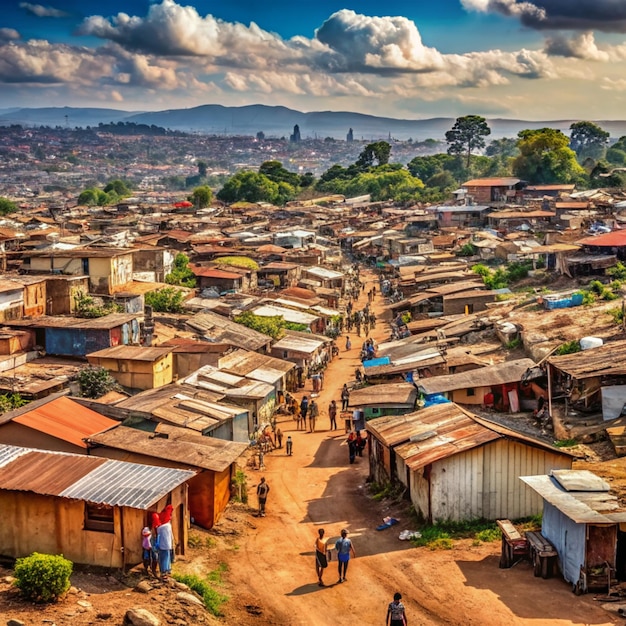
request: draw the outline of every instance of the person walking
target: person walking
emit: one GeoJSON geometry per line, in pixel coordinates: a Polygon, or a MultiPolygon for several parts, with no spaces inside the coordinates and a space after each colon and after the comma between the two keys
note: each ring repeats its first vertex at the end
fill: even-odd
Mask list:
{"type": "Polygon", "coordinates": [[[389,604],[386,619],[386,626],[406,626],[408,624],[403,603],[401,602],[402,596],[399,592],[396,592],[393,597],[393,601],[389,604]]]}
{"type": "Polygon", "coordinates": [[[286,453],[289,457],[292,455],[293,443],[290,435],[287,436],[286,445],[286,453]]]}
{"type": "Polygon", "coordinates": [[[310,404],[309,409],[309,432],[315,432],[316,426],[316,420],[319,415],[319,408],[315,400],[313,399],[310,404]]]}
{"type": "Polygon", "coordinates": [[[306,420],[309,404],[308,398],[307,396],[303,396],[303,397],[300,404],[300,408],[303,425],[303,429],[306,430],[306,420]]]}
{"type": "Polygon", "coordinates": [[[347,581],[346,577],[349,561],[351,557],[354,558],[356,557],[355,551],[351,540],[346,537],[348,533],[346,529],[342,529],[340,539],[338,539],[335,545],[335,548],[337,552],[339,578],[337,583],[342,583],[347,581]]]}
{"type": "Polygon", "coordinates": [[[270,488],[266,481],[265,477],[262,477],[258,486],[257,487],[257,493],[259,508],[259,517],[265,517],[265,510],[267,497],[269,492],[270,488]]]}
{"type": "Polygon", "coordinates": [[[283,436],[283,434],[280,428],[278,426],[275,433],[276,439],[278,443],[278,448],[282,448],[283,436]]]}
{"type": "Polygon", "coordinates": [[[318,584],[320,587],[324,587],[323,578],[323,574],[328,565],[328,560],[329,553],[327,547],[327,540],[323,538],[325,533],[324,529],[318,529],[318,537],[315,542],[315,553],[316,571],[318,579],[318,584]]]}
{"type": "Polygon", "coordinates": [[[351,341],[349,336],[346,336],[346,345],[345,347],[346,351],[352,350],[351,349],[351,341]]]}
{"type": "Polygon", "coordinates": [[[337,408],[336,401],[333,399],[329,405],[328,410],[329,417],[330,423],[330,430],[336,430],[337,428],[336,418],[337,412],[337,408]]]}
{"type": "Polygon", "coordinates": [[[342,411],[346,411],[348,408],[350,393],[346,383],[344,383],[341,393],[342,407],[342,411]]]}

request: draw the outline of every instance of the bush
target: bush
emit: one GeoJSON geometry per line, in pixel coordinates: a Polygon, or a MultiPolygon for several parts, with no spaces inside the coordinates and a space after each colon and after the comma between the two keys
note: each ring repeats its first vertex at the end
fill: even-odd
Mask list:
{"type": "Polygon", "coordinates": [[[580,344],[578,340],[571,340],[560,345],[557,349],[555,353],[557,355],[563,355],[576,353],[582,350],[581,349],[580,344]]]}
{"type": "Polygon", "coordinates": [[[39,602],[46,602],[55,601],[70,588],[70,577],[72,573],[73,563],[60,555],[41,554],[36,552],[27,557],[17,559],[14,572],[16,579],[16,585],[25,597],[31,600],[39,602]]]}
{"type": "MultiPolygon", "coordinates": [[[[195,575],[183,575],[174,573],[173,578],[186,585],[201,597],[207,610],[215,616],[221,616],[220,606],[228,599],[225,595],[221,594],[211,587],[208,582],[195,575]]],[[[209,576],[215,577],[214,573],[210,573],[209,576]]]]}
{"type": "Polygon", "coordinates": [[[155,291],[145,293],[145,304],[152,307],[155,312],[160,312],[179,313],[183,311],[182,303],[186,293],[174,287],[166,287],[155,291]]]}
{"type": "Polygon", "coordinates": [[[104,367],[94,367],[90,366],[83,369],[78,373],[77,378],[80,388],[81,397],[94,398],[98,398],[117,388],[117,382],[104,367]]]}

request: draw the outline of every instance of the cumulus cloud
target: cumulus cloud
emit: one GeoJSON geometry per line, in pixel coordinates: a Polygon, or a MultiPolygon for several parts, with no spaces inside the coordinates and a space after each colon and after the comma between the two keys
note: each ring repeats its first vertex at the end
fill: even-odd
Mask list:
{"type": "Polygon", "coordinates": [[[20,39],[20,33],[16,30],[12,28],[0,28],[0,42],[3,42],[20,39]]]}
{"type": "Polygon", "coordinates": [[[597,47],[593,33],[589,31],[569,38],[559,35],[546,39],[545,50],[548,55],[605,62],[610,60],[610,56],[608,52],[601,50],[597,47]]]}
{"type": "Polygon", "coordinates": [[[461,4],[468,10],[497,13],[518,18],[527,27],[543,30],[549,29],[592,30],[598,30],[606,32],[626,32],[626,2],[619,0],[535,0],[531,2],[523,0],[461,0],[461,4]]]}
{"type": "Polygon", "coordinates": [[[53,7],[49,7],[38,4],[34,4],[26,2],[21,2],[18,6],[27,12],[38,17],[49,17],[60,18],[69,16],[69,13],[53,7]]]}

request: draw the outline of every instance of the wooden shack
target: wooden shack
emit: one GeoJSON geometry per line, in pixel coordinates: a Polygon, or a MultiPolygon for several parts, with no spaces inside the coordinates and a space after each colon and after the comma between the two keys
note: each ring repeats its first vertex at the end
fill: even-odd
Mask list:
{"type": "Polygon", "coordinates": [[[75,563],[103,567],[124,569],[142,562],[141,529],[150,524],[152,513],[161,511],[168,503],[174,507],[172,525],[177,554],[185,554],[189,524],[186,482],[194,475],[193,471],[143,465],[89,456],[37,450],[0,444],[0,507],[3,512],[3,523],[0,527],[0,555],[13,558],[23,557],[35,552],[63,555],[75,563]]]}
{"type": "Polygon", "coordinates": [[[171,383],[174,377],[172,348],[166,347],[120,346],[114,346],[87,354],[87,359],[91,365],[103,367],[108,370],[113,378],[122,386],[131,389],[145,390],[163,386],[171,383]]]}
{"type": "Polygon", "coordinates": [[[89,443],[94,446],[92,455],[138,463],[193,470],[197,473],[187,481],[189,510],[193,523],[209,530],[219,519],[228,504],[231,492],[231,483],[236,470],[236,462],[248,448],[248,443],[238,443],[210,437],[205,437],[188,429],[164,424],[155,424],[153,432],[120,426],[89,438],[89,443]]]}

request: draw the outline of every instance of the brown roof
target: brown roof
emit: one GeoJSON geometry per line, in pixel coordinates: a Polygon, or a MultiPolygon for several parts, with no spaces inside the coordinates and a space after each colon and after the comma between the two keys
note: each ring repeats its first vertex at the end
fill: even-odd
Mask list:
{"type": "Polygon", "coordinates": [[[374,385],[354,390],[350,393],[349,406],[377,406],[382,407],[387,406],[408,405],[413,406],[417,397],[417,391],[413,385],[409,383],[393,383],[387,384],[374,385]]]}
{"type": "Polygon", "coordinates": [[[494,177],[492,178],[487,178],[473,179],[466,182],[461,185],[463,187],[473,186],[474,187],[484,187],[513,186],[521,182],[521,179],[510,177],[494,177]]]}
{"type": "Polygon", "coordinates": [[[549,364],[578,380],[591,377],[611,375],[626,375],[626,340],[609,342],[598,347],[567,355],[553,356],[548,359],[549,364]]]}
{"type": "Polygon", "coordinates": [[[240,274],[210,267],[206,267],[190,265],[191,270],[195,276],[220,279],[233,280],[237,280],[241,278],[240,274]]]}
{"type": "Polygon", "coordinates": [[[150,347],[136,346],[118,345],[87,354],[87,359],[91,358],[112,359],[117,359],[152,362],[156,361],[166,356],[172,352],[172,348],[168,347],[150,347]]]}

